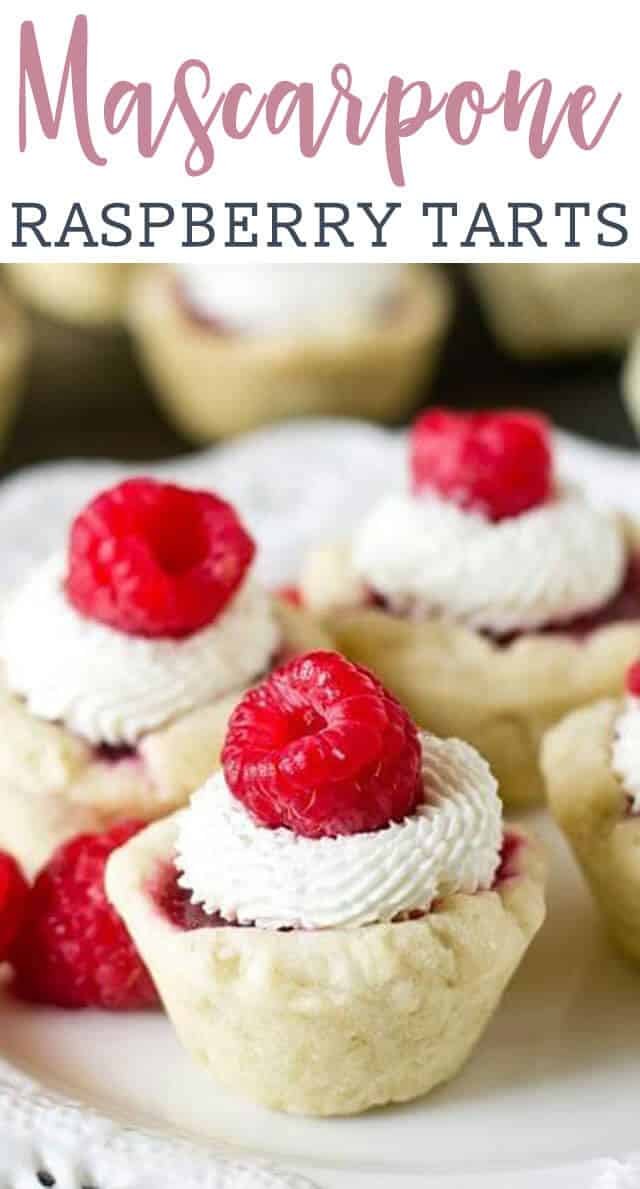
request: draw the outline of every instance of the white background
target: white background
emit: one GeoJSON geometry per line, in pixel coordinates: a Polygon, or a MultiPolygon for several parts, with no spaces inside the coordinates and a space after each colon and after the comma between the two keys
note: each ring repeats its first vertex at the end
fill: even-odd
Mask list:
{"type": "Polygon", "coordinates": [[[210,201],[221,220],[209,258],[225,250],[224,202],[258,202],[258,249],[226,249],[240,259],[382,259],[640,260],[637,148],[640,95],[637,66],[637,19],[633,3],[590,4],[573,0],[539,0],[535,6],[492,0],[394,0],[324,0],[320,5],[304,0],[156,3],[145,0],[23,0],[19,3],[4,1],[0,18],[0,145],[3,165],[0,186],[0,258],[90,260],[204,258],[203,250],[181,248],[182,224],[158,233],[154,251],[138,249],[142,221],[134,208],[139,201],[210,201]],[[304,160],[297,151],[294,125],[279,138],[257,129],[247,141],[231,142],[215,127],[216,163],[207,177],[189,179],[182,165],[191,140],[179,118],[152,161],[137,157],[133,125],[115,138],[107,134],[101,119],[105,93],[119,78],[153,83],[158,122],[171,101],[174,70],[190,56],[204,59],[212,71],[214,93],[244,79],[259,93],[280,79],[315,81],[320,105],[330,102],[329,70],[339,60],[352,66],[355,90],[374,104],[393,73],[430,82],[435,95],[469,77],[482,83],[487,96],[498,97],[510,68],[520,69],[527,84],[544,75],[552,80],[557,104],[580,83],[592,83],[600,93],[595,111],[603,115],[618,90],[624,97],[598,149],[580,152],[563,129],[547,157],[537,161],[529,155],[526,131],[506,133],[500,113],[486,119],[474,146],[458,147],[449,140],[440,117],[402,144],[408,185],[400,190],[389,180],[381,125],[362,149],[349,146],[336,123],[316,160],[304,160]],[[72,110],[68,107],[58,141],[46,142],[31,108],[29,151],[18,152],[19,27],[22,20],[34,19],[47,76],[58,82],[74,16],[80,11],[89,15],[89,89],[94,138],[109,164],[102,169],[85,162],[76,139],[72,110]],[[48,238],[57,238],[71,202],[81,201],[98,239],[102,230],[98,215],[105,202],[127,201],[132,207],[133,243],[126,249],[11,250],[14,228],[11,201],[37,201],[48,205],[48,238]],[[549,249],[491,250],[483,236],[474,250],[459,247],[477,202],[488,201],[503,239],[510,239],[508,201],[536,201],[545,208],[544,233],[549,249]],[[404,204],[388,225],[389,247],[383,252],[370,249],[370,227],[363,214],[354,214],[350,229],[355,248],[313,249],[317,233],[313,203],[372,201],[381,207],[388,200],[404,204]],[[626,202],[630,237],[623,249],[598,249],[596,220],[584,221],[581,248],[563,249],[566,226],[553,217],[554,202],[626,202]],[[301,231],[309,245],[306,249],[267,249],[269,201],[296,201],[306,209],[301,231]],[[461,212],[445,250],[432,248],[433,231],[421,214],[422,201],[457,201],[461,212]]]}

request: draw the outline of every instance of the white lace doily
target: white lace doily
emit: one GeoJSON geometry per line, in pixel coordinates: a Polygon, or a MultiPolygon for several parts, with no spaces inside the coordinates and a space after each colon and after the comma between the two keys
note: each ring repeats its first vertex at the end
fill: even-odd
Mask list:
{"type": "MultiPolygon", "coordinates": [[[[213,487],[235,502],[260,544],[259,573],[270,586],[295,580],[301,558],[310,543],[346,534],[379,491],[402,481],[405,445],[401,434],[354,422],[323,420],[295,423],[261,432],[215,450],[155,467],[73,462],[35,467],[5,482],[0,489],[0,586],[13,585],[31,564],[60,544],[71,516],[91,494],[125,474],[154,473],[191,484],[213,487]]],[[[243,1165],[182,1140],[142,1133],[119,1125],[86,1108],[50,1094],[0,1059],[0,1189],[38,1189],[39,1184],[64,1189],[267,1189],[308,1189],[312,1182],[293,1173],[252,1164],[243,1165]]],[[[593,446],[561,434],[559,446],[563,474],[588,483],[595,497],[640,514],[640,467],[634,455],[593,446]]],[[[608,1159],[507,1178],[500,1173],[478,1179],[478,1189],[543,1185],[553,1189],[640,1189],[640,1156],[608,1159]]],[[[377,1189],[384,1182],[357,1175],[357,1187],[377,1189]]]]}

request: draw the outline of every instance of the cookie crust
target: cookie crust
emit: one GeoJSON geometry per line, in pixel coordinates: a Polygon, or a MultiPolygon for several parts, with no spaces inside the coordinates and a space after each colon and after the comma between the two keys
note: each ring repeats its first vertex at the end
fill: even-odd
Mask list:
{"type": "Polygon", "coordinates": [[[622,710],[622,701],[604,700],[573,713],[552,729],[544,739],[541,758],[551,812],[565,835],[585,875],[615,943],[628,958],[640,964],[640,816],[629,816],[626,794],[612,767],[612,747],[615,723],[622,710]]]}
{"type": "Polygon", "coordinates": [[[184,933],[164,918],[149,895],[148,886],[159,864],[170,862],[175,838],[175,821],[171,818],[152,826],[112,856],[107,869],[107,893],[126,923],[152,973],[181,1042],[224,1086],[276,1110],[320,1116],[355,1114],[384,1103],[405,1101],[420,1096],[458,1072],[478,1040],[544,917],[544,863],[537,845],[528,838],[520,853],[518,873],[494,891],[448,897],[434,911],[418,920],[346,930],[280,933],[248,928],[206,928],[184,933]]]}
{"type": "Polygon", "coordinates": [[[172,272],[161,269],[142,270],[133,283],[129,305],[128,325],[146,369],[165,408],[180,429],[196,442],[233,434],[288,416],[321,415],[365,416],[386,420],[400,419],[410,406],[418,383],[424,384],[435,367],[451,307],[448,283],[438,271],[407,268],[405,293],[387,320],[346,339],[226,336],[199,322],[182,306],[172,272]]]}

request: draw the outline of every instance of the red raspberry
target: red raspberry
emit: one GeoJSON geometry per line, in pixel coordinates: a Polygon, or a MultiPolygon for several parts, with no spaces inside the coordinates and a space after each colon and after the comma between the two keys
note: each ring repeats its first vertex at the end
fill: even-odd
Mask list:
{"type": "Polygon", "coordinates": [[[421,750],[417,729],[405,711],[370,672],[329,651],[316,651],[291,660],[246,694],[231,717],[223,753],[224,772],[229,788],[262,825],[272,828],[284,826],[306,837],[333,836],[373,831],[411,814],[422,797],[421,750]]]}
{"type": "Polygon", "coordinates": [[[410,461],[414,492],[431,489],[462,507],[482,512],[494,521],[515,516],[546,501],[552,493],[553,484],[550,430],[546,419],[536,414],[518,410],[459,413],[434,408],[421,416],[414,425],[411,436],[410,461]]]}
{"type": "Polygon", "coordinates": [[[29,887],[16,861],[8,854],[0,851],[0,963],[7,959],[11,947],[23,924],[29,893],[29,887]]]}
{"type": "Polygon", "coordinates": [[[303,606],[303,598],[302,593],[299,587],[294,585],[288,585],[279,588],[276,592],[277,597],[281,600],[295,607],[299,608],[303,606]]]}
{"type": "Polygon", "coordinates": [[[631,665],[628,670],[626,676],[626,689],[628,693],[636,697],[640,697],[640,659],[631,665]]]}
{"type": "Polygon", "coordinates": [[[230,505],[211,493],[186,489],[148,479],[132,479],[111,488],[94,499],[74,521],[70,536],[67,594],[74,607],[84,615],[129,634],[151,637],[183,637],[215,620],[237,590],[255,553],[255,545],[230,505]]]}
{"type": "Polygon", "coordinates": [[[15,971],[14,990],[22,999],[69,1008],[100,1007],[110,1010],[135,1010],[154,1006],[159,1002],[154,986],[120,917],[107,900],[104,887],[104,872],[109,855],[142,828],[140,823],[124,822],[105,833],[79,836],[59,848],[38,876],[31,892],[25,921],[11,955],[15,971]]]}

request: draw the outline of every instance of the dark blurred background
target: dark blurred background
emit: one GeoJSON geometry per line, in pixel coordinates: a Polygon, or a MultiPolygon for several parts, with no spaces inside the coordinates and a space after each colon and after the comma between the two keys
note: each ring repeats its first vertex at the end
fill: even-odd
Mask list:
{"type": "MultiPolygon", "coordinates": [[[[99,330],[81,332],[34,314],[36,346],[29,368],[26,391],[0,459],[0,475],[37,461],[71,457],[110,457],[125,460],[150,460],[187,453],[194,449],[170,426],[151,396],[124,331],[105,333],[99,330]],[[69,388],[86,394],[82,400],[71,400],[69,388]]],[[[546,412],[562,427],[608,443],[632,447],[638,443],[619,392],[620,360],[606,355],[551,363],[522,363],[503,354],[489,334],[479,306],[462,269],[453,265],[448,271],[457,292],[456,314],[449,331],[434,387],[430,386],[428,401],[464,407],[529,404],[546,412]]],[[[426,394],[416,394],[416,410],[426,401],[426,394]]]]}

